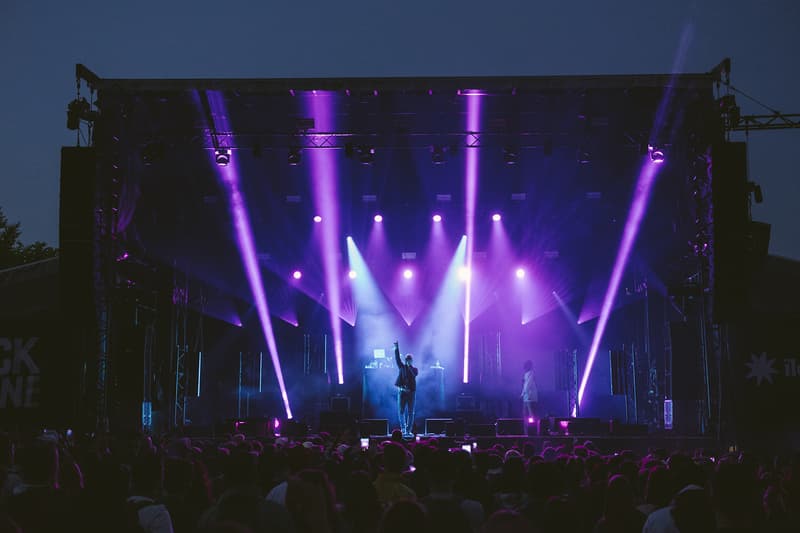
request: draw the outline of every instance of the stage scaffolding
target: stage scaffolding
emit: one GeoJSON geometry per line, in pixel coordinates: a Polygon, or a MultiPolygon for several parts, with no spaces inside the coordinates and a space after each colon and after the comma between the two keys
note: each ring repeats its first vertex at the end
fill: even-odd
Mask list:
{"type": "MultiPolygon", "coordinates": [[[[107,432],[114,425],[109,416],[109,394],[115,358],[119,352],[109,333],[115,318],[110,300],[111,293],[128,282],[119,271],[120,244],[118,230],[121,224],[119,201],[127,170],[120,156],[118,142],[126,126],[126,109],[99,108],[103,113],[87,116],[85,122],[92,125],[86,141],[98,151],[94,191],[94,224],[92,260],[94,318],[95,329],[93,407],[94,429],[107,432]]],[[[169,336],[169,429],[181,428],[189,422],[189,399],[200,392],[202,354],[204,350],[202,302],[198,315],[190,307],[190,279],[173,264],[169,336]]],[[[724,332],[711,321],[709,306],[713,255],[704,248],[702,236],[707,233],[711,213],[698,212],[698,236],[693,257],[686,261],[685,290],[698,291],[699,301],[687,297],[678,304],[685,313],[691,313],[699,328],[703,391],[700,407],[704,433],[718,429],[717,413],[721,412],[721,390],[718,376],[724,332]]],[[[276,92],[312,88],[355,91],[373,88],[377,92],[416,82],[401,79],[321,80],[102,80],[82,66],[77,67],[78,83],[85,82],[90,89],[90,103],[94,105],[97,97],[123,90],[132,92],[235,90],[276,92]]],[[[664,325],[663,360],[658,361],[652,352],[654,343],[651,338],[651,301],[645,296],[644,321],[639,340],[642,366],[634,369],[645,392],[633,393],[636,400],[644,398],[645,412],[635,407],[636,418],[658,427],[663,399],[671,399],[676,376],[673,372],[675,355],[668,322],[664,325]]],[[[506,95],[516,91],[604,88],[633,87],[680,87],[706,90],[714,81],[710,74],[674,76],[510,78],[494,81],[494,93],[506,95]]],[[[389,147],[395,140],[375,132],[299,132],[220,132],[232,142],[231,148],[251,149],[255,143],[273,147],[298,146],[307,149],[346,149],[356,136],[377,146],[389,147]]],[[[141,403],[152,405],[155,394],[152,378],[165,355],[158,350],[159,330],[155,320],[146,326],[144,340],[141,403]]],[[[508,134],[485,130],[464,136],[462,132],[438,133],[435,138],[463,148],[506,145],[508,134]]],[[[491,348],[483,346],[484,378],[504,373],[499,331],[491,348]]],[[[704,177],[696,166],[705,164],[710,141],[692,147],[688,186],[704,187],[704,177]]],[[[443,90],[458,84],[480,86],[485,80],[478,78],[456,80],[438,79],[421,80],[429,85],[424,90],[443,90]]],[[[542,131],[515,132],[521,140],[519,146],[546,148],[547,140],[542,131]]],[[[406,146],[431,146],[432,131],[408,135],[406,146]]],[[[578,382],[576,351],[566,353],[572,359],[569,390],[578,382]]],[[[306,343],[303,349],[304,373],[311,374],[311,347],[306,343]]],[[[248,413],[247,402],[241,397],[241,386],[237,414],[248,413]]],[[[641,144],[642,138],[632,135],[623,141],[632,146],[641,144]]],[[[707,141],[717,139],[719,131],[706,132],[707,141]]],[[[206,136],[194,131],[197,143],[207,142],[206,136]]],[[[245,361],[240,361],[240,380],[244,378],[245,361]]],[[[144,430],[152,426],[152,419],[147,422],[142,417],[144,430]]],[[[259,354],[259,380],[263,371],[259,354]]],[[[168,311],[162,306],[157,310],[166,315],[168,311]]],[[[321,363],[327,367],[327,353],[321,363]]],[[[646,278],[642,289],[648,291],[646,278]]]]}

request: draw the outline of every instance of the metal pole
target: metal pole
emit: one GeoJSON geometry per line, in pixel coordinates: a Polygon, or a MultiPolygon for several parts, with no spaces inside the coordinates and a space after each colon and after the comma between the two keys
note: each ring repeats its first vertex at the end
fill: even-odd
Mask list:
{"type": "Polygon", "coordinates": [[[262,391],[262,387],[263,365],[263,352],[259,352],[259,367],[258,388],[258,392],[261,393],[262,391]]]}
{"type": "Polygon", "coordinates": [[[202,364],[202,360],[203,358],[202,351],[199,351],[198,354],[197,380],[197,385],[196,396],[199,398],[201,394],[201,386],[202,364]]]}
{"type": "Polygon", "coordinates": [[[239,371],[238,375],[237,398],[237,419],[241,419],[242,395],[242,370],[243,372],[242,363],[242,352],[239,352],[239,371]]]}

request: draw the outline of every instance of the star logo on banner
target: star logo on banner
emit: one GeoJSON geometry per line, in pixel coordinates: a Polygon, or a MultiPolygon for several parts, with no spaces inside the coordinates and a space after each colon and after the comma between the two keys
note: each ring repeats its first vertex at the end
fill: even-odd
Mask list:
{"type": "Polygon", "coordinates": [[[773,384],[773,375],[778,373],[773,366],[775,361],[775,360],[767,357],[766,353],[761,353],[759,356],[751,355],[751,361],[745,364],[750,368],[750,372],[746,377],[749,379],[755,379],[758,386],[760,386],[765,379],[769,384],[773,384]]]}

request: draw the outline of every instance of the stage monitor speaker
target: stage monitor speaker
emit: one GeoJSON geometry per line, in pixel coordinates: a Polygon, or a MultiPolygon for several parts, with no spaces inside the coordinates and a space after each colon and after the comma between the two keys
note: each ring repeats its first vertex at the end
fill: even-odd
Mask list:
{"type": "Polygon", "coordinates": [[[453,422],[453,418],[426,418],[425,423],[424,430],[425,434],[444,434],[446,429],[446,424],[449,422],[453,422]]]}
{"type": "Polygon", "coordinates": [[[601,436],[608,435],[609,431],[609,422],[594,418],[561,418],[553,417],[548,421],[549,431],[551,435],[563,434],[564,435],[582,435],[601,436]]]}
{"type": "Polygon", "coordinates": [[[445,423],[445,435],[449,437],[464,436],[466,429],[466,422],[462,419],[457,419],[445,423]]]}
{"type": "Polygon", "coordinates": [[[496,421],[496,436],[517,436],[526,435],[526,432],[524,419],[510,418],[501,418],[496,421]]]}
{"type": "Polygon", "coordinates": [[[247,419],[239,419],[233,421],[233,428],[235,432],[245,435],[247,437],[263,437],[267,436],[268,422],[265,418],[249,418],[247,419]]]}
{"type": "Polygon", "coordinates": [[[464,435],[479,436],[496,436],[496,428],[495,424],[468,424],[465,429],[464,435]]]}
{"type": "Polygon", "coordinates": [[[384,437],[389,435],[389,426],[388,419],[362,419],[359,423],[359,432],[362,437],[384,437]]]}
{"type": "Polygon", "coordinates": [[[595,418],[570,418],[568,424],[568,429],[569,435],[584,435],[601,436],[609,434],[609,422],[595,418]]]}

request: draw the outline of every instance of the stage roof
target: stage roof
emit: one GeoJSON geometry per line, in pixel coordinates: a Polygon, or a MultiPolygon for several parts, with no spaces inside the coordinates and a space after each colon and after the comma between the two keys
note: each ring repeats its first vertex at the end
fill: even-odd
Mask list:
{"type": "Polygon", "coordinates": [[[235,240],[229,198],[214,159],[214,150],[229,151],[252,224],[255,249],[275,308],[294,305],[292,294],[299,291],[318,303],[325,290],[314,221],[322,201],[335,202],[341,261],[346,262],[345,235],[366,248],[376,213],[381,213],[393,264],[376,275],[383,284],[411,252],[422,265],[430,244],[431,214],[441,213],[452,248],[464,232],[466,153],[477,150],[478,189],[475,250],[488,261],[492,213],[501,212],[515,258],[539,270],[542,279],[578,300],[587,298],[588,288],[608,279],[636,183],[650,144],[666,149],[669,157],[661,172],[634,256],[636,267],[656,274],[666,283],[680,274],[695,229],[685,187],[690,154],[718,133],[707,119],[714,110],[714,74],[601,76],[414,78],[193,79],[189,80],[101,79],[79,66],[79,72],[98,93],[99,117],[94,142],[107,161],[112,158],[120,179],[120,242],[134,254],[163,265],[174,265],[236,297],[247,299],[249,294],[235,240]],[[336,197],[321,200],[315,184],[321,171],[335,184],[336,197]],[[480,101],[477,122],[470,126],[470,100],[480,101]],[[288,279],[295,268],[306,272],[300,285],[288,279]]]}

